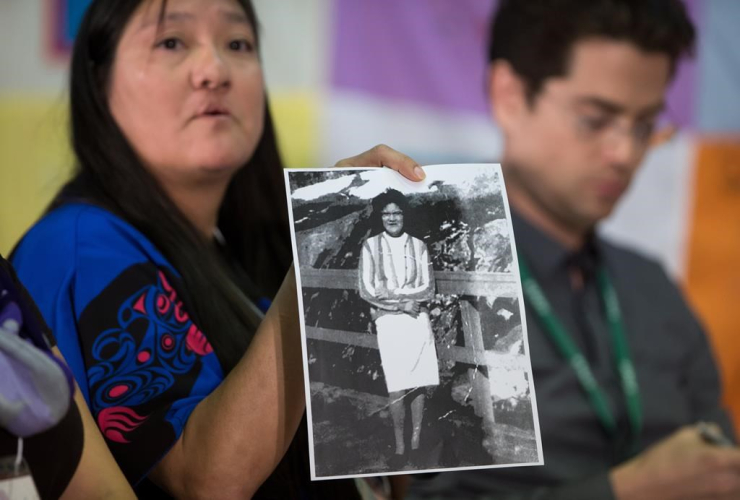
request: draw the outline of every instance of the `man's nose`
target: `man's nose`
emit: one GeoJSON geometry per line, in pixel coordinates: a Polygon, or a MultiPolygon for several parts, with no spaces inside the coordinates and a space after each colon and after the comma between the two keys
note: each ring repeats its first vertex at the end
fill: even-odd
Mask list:
{"type": "Polygon", "coordinates": [[[628,127],[616,127],[611,130],[605,145],[605,153],[609,162],[621,165],[631,165],[639,160],[640,155],[644,153],[647,144],[634,134],[632,130],[628,127]]]}

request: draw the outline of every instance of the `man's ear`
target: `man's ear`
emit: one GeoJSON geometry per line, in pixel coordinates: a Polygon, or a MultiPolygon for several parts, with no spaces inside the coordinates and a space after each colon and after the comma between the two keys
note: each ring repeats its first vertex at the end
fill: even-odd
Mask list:
{"type": "Polygon", "coordinates": [[[488,90],[491,114],[500,127],[505,130],[511,128],[528,109],[525,83],[507,61],[497,60],[490,64],[488,70],[488,90]]]}

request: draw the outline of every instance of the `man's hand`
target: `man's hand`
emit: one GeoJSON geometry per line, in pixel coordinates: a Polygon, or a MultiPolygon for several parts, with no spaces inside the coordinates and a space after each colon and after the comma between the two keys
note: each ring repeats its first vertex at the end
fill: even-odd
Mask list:
{"type": "Polygon", "coordinates": [[[740,448],[723,448],[706,444],[695,427],[685,427],[648,449],[638,456],[612,470],[610,476],[615,495],[619,500],[666,499],[740,499],[740,448]]]}

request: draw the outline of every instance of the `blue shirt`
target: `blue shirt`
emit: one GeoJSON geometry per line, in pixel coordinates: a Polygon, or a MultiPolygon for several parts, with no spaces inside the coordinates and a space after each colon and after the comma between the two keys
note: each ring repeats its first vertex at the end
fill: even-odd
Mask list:
{"type": "Polygon", "coordinates": [[[12,258],[20,278],[36,302],[72,370],[103,436],[129,481],[135,484],[161,459],[178,439],[192,410],[221,383],[225,375],[206,337],[189,313],[179,274],[150,241],[132,226],[106,210],[87,204],[75,203],[62,206],[47,215],[26,234],[12,258]]]}

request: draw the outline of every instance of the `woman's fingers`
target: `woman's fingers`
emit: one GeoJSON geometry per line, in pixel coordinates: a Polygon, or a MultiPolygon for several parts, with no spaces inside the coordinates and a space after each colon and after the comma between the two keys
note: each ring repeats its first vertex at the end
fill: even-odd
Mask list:
{"type": "Polygon", "coordinates": [[[398,172],[410,180],[415,181],[420,181],[424,179],[426,175],[420,165],[408,156],[382,144],[374,147],[367,151],[355,156],[341,160],[336,163],[335,167],[389,167],[398,172]]]}

